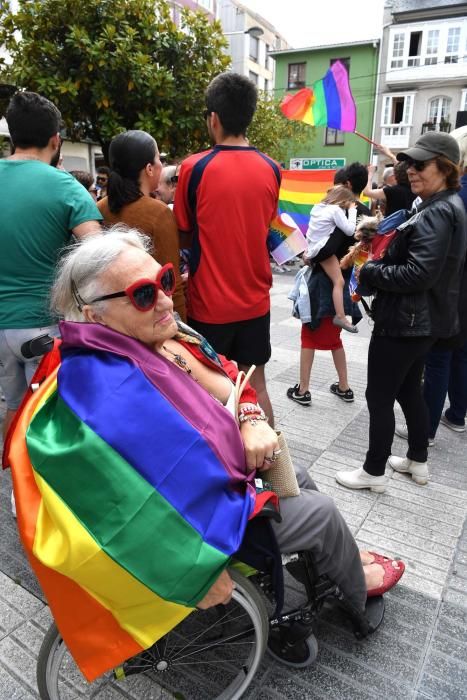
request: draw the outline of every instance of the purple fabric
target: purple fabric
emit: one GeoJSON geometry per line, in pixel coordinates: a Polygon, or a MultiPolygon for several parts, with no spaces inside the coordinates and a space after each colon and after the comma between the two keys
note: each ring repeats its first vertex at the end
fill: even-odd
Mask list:
{"type": "Polygon", "coordinates": [[[255,488],[253,484],[255,472],[247,472],[243,444],[233,416],[203,388],[159,354],[152,351],[142,343],[100,324],[79,323],[62,321],[59,326],[64,350],[74,348],[85,348],[111,352],[128,358],[135,362],[148,379],[183,416],[187,420],[201,433],[217,457],[221,460],[233,481],[247,482],[254,503],[255,488]],[[207,427],[203,407],[208,400],[216,405],[210,409],[215,412],[215,419],[207,427]],[[226,428],[232,436],[228,443],[220,441],[219,435],[225,434],[226,428]]]}

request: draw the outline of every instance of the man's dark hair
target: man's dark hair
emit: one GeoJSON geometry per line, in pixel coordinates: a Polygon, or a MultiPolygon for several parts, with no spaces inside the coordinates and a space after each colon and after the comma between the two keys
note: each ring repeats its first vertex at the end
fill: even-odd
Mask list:
{"type": "Polygon", "coordinates": [[[368,171],[366,166],[358,162],[353,162],[345,168],[346,180],[350,182],[352,192],[359,197],[362,191],[366,187],[368,180],[368,171]]]}
{"type": "Polygon", "coordinates": [[[110,175],[111,170],[109,167],[105,166],[99,166],[96,171],[96,174],[104,174],[108,176],[110,175]]]}
{"type": "Polygon", "coordinates": [[[344,184],[346,183],[348,179],[347,175],[347,171],[345,167],[342,167],[335,172],[333,183],[334,181],[334,185],[344,184]]]}
{"type": "Polygon", "coordinates": [[[255,85],[246,77],[236,73],[224,72],[212,80],[206,91],[206,107],[209,112],[215,112],[218,116],[225,134],[236,136],[245,135],[247,129],[251,122],[256,109],[257,99],[257,90],[255,85]]]}
{"type": "Polygon", "coordinates": [[[88,192],[94,181],[94,178],[92,174],[86,171],[76,170],[71,170],[70,173],[88,192]]]}
{"type": "Polygon", "coordinates": [[[10,101],[6,114],[6,119],[12,143],[15,148],[44,148],[48,145],[49,139],[60,131],[61,121],[61,113],[52,102],[37,93],[24,91],[16,93],[10,101]]]}

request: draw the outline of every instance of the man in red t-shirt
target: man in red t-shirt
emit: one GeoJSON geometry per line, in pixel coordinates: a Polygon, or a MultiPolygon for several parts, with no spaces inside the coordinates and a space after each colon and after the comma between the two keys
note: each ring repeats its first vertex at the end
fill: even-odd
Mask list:
{"type": "Polygon", "coordinates": [[[214,148],[188,157],[181,166],[175,200],[175,214],[181,235],[181,248],[191,248],[188,284],[188,323],[206,337],[216,351],[235,361],[244,372],[253,364],[258,366],[250,382],[258,393],[258,400],[273,425],[273,413],[265,382],[264,368],[271,355],[270,338],[270,290],[272,278],[266,241],[270,222],[276,214],[281,175],[279,164],[248,144],[245,134],[256,110],[257,90],[253,83],[245,77],[229,71],[216,77],[209,85],[206,95],[206,123],[214,148]]]}

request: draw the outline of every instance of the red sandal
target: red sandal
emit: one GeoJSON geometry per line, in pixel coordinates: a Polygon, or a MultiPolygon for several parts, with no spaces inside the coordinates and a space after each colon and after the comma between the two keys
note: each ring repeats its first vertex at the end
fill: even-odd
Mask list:
{"type": "Polygon", "coordinates": [[[384,576],[382,585],[367,591],[367,598],[374,597],[382,595],[396,585],[404,573],[405,565],[401,560],[392,560],[377,554],[383,560],[372,562],[377,563],[383,567],[384,571],[384,576]]]}
{"type": "Polygon", "coordinates": [[[369,564],[379,564],[383,565],[385,562],[389,561],[393,561],[391,558],[380,554],[373,551],[368,551],[366,552],[374,557],[374,561],[369,564]]]}

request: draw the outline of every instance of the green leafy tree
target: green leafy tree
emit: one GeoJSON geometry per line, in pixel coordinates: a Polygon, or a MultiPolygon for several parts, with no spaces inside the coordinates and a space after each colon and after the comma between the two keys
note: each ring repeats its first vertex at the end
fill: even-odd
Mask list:
{"type": "Polygon", "coordinates": [[[205,146],[207,135],[202,116],[205,90],[210,80],[228,67],[230,60],[223,52],[226,42],[219,23],[209,23],[203,13],[184,11],[180,29],[173,24],[166,0],[20,0],[16,12],[0,0],[0,44],[7,50],[11,62],[0,58],[0,82],[16,84],[20,88],[36,91],[52,100],[60,108],[68,134],[75,140],[89,138],[101,144],[105,156],[112,137],[126,129],[143,129],[154,135],[160,147],[174,156],[180,156],[205,146]]]}
{"type": "Polygon", "coordinates": [[[290,120],[284,117],[279,107],[280,99],[273,97],[270,93],[260,92],[256,112],[248,131],[248,138],[251,144],[263,151],[278,161],[284,160],[286,151],[292,142],[297,146],[307,143],[314,139],[315,129],[300,122],[290,120]]]}

